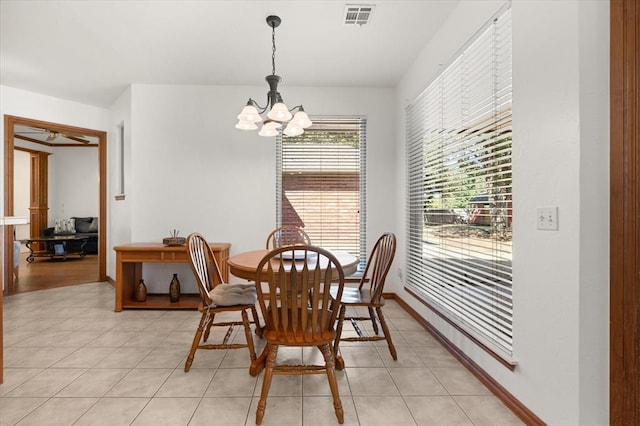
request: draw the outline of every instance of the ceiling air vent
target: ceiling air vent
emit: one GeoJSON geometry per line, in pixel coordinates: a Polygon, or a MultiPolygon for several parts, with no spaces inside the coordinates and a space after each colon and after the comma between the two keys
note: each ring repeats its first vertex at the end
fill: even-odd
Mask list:
{"type": "Polygon", "coordinates": [[[345,16],[344,25],[356,25],[361,26],[369,23],[375,5],[345,5],[345,16]]]}

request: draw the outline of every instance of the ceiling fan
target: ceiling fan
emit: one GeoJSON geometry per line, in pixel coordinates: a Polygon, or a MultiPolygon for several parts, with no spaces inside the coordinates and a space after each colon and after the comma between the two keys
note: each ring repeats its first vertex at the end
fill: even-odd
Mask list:
{"type": "Polygon", "coordinates": [[[61,138],[68,139],[77,142],[85,144],[91,143],[91,141],[84,139],[84,135],[66,132],[62,132],[44,128],[28,127],[36,131],[15,131],[16,135],[33,134],[46,135],[45,142],[53,142],[61,138]]]}

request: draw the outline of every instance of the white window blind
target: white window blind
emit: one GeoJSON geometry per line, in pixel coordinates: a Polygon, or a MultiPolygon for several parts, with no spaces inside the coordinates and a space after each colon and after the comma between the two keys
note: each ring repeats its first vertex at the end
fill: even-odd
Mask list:
{"type": "Polygon", "coordinates": [[[440,314],[459,327],[483,346],[507,361],[512,355],[512,288],[511,81],[511,27],[510,10],[506,10],[490,23],[461,52],[441,74],[407,109],[408,231],[407,256],[408,262],[407,287],[440,314]]]}
{"type": "Polygon", "coordinates": [[[360,257],[362,263],[366,262],[365,225],[365,206],[366,196],[365,187],[366,119],[358,117],[311,118],[314,124],[301,135],[295,137],[277,136],[277,221],[279,225],[294,225],[302,227],[310,237],[312,244],[331,250],[346,251],[360,257]]]}

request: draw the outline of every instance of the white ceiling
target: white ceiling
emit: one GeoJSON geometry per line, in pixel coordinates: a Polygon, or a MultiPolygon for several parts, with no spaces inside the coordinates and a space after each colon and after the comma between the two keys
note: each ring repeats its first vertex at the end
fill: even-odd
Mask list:
{"type": "Polygon", "coordinates": [[[271,72],[271,31],[264,19],[270,14],[280,15],[282,23],[276,30],[276,73],[283,77],[282,86],[321,86],[394,87],[422,48],[460,0],[386,1],[158,1],[154,0],[132,1],[101,0],[85,1],[1,1],[0,6],[0,84],[107,108],[131,83],[226,85],[266,85],[263,78],[271,72]],[[370,23],[360,28],[343,25],[345,4],[375,4],[370,23]]]}

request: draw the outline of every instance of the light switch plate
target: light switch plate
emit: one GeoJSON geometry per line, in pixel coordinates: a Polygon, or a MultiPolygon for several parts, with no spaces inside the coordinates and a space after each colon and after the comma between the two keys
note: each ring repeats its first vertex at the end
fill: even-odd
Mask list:
{"type": "Polygon", "coordinates": [[[536,209],[537,230],[558,230],[558,207],[544,207],[536,209]]]}

